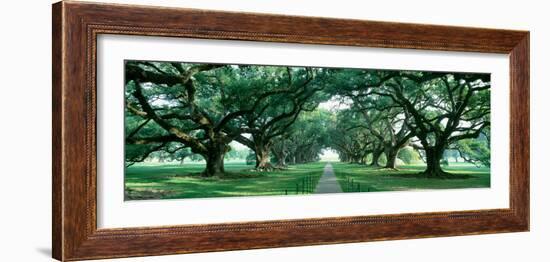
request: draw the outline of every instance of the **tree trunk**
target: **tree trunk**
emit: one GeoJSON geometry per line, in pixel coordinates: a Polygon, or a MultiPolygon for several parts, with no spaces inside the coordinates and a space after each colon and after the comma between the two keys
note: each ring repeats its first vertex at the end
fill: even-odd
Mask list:
{"type": "Polygon", "coordinates": [[[351,162],[351,157],[347,154],[343,155],[342,163],[343,162],[351,162]]]}
{"type": "Polygon", "coordinates": [[[390,149],[388,149],[386,153],[386,159],[387,159],[385,167],[386,168],[396,169],[396,161],[399,149],[396,150],[392,148],[390,149]]]}
{"type": "Polygon", "coordinates": [[[370,152],[366,151],[368,152],[365,152],[362,154],[360,163],[363,165],[367,165],[367,157],[370,152]]]}
{"type": "Polygon", "coordinates": [[[277,167],[282,168],[286,167],[286,155],[285,151],[281,151],[277,152],[273,151],[277,158],[277,167]]]}
{"type": "Polygon", "coordinates": [[[342,154],[340,155],[339,156],[339,160],[342,162],[347,162],[348,160],[346,156],[342,154]]]}
{"type": "Polygon", "coordinates": [[[296,155],[294,152],[289,158],[290,165],[295,165],[296,163],[296,155]]]}
{"type": "Polygon", "coordinates": [[[296,152],[296,154],[294,160],[294,164],[298,164],[302,163],[302,154],[300,152],[296,152]]]}
{"type": "Polygon", "coordinates": [[[286,156],[285,154],[281,154],[278,158],[278,166],[281,167],[286,167],[286,156]]]}
{"type": "Polygon", "coordinates": [[[256,165],[256,169],[265,171],[269,171],[272,168],[269,157],[269,152],[267,151],[261,150],[256,153],[257,160],[256,165]]]}
{"type": "Polygon", "coordinates": [[[287,148],[284,142],[281,142],[274,147],[273,146],[271,152],[274,154],[277,160],[277,162],[276,166],[279,168],[285,168],[287,164],[286,163],[287,154],[288,154],[287,148]]]}
{"type": "Polygon", "coordinates": [[[434,178],[443,177],[449,174],[445,172],[444,172],[441,167],[440,162],[442,158],[444,150],[444,147],[435,145],[437,146],[425,148],[427,169],[422,173],[424,174],[429,178],[434,178]]]}
{"type": "Polygon", "coordinates": [[[206,161],[206,168],[202,174],[204,177],[208,177],[217,176],[222,177],[224,173],[224,156],[226,152],[226,144],[213,142],[210,146],[207,154],[203,155],[206,161]]]}
{"type": "Polygon", "coordinates": [[[378,167],[379,165],[379,160],[380,156],[382,153],[382,151],[374,151],[372,154],[372,161],[370,165],[371,166],[378,167]]]}
{"type": "Polygon", "coordinates": [[[268,144],[264,144],[259,141],[258,140],[255,147],[256,159],[256,169],[262,171],[271,171],[273,168],[270,162],[270,145],[268,144]]]}

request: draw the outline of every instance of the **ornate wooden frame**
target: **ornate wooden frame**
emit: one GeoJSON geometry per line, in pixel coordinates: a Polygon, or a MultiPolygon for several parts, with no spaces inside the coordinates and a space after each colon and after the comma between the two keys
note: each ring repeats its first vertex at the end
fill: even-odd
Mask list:
{"type": "Polygon", "coordinates": [[[475,28],[304,17],[168,8],[74,2],[58,2],[53,5],[53,139],[53,257],[62,261],[214,251],[399,239],[523,231],[529,231],[529,32],[475,28]],[[98,34],[113,34],[227,39],[260,41],[433,50],[483,52],[509,54],[510,60],[510,208],[471,211],[420,213],[289,220],[260,222],[170,226],[145,228],[101,229],[96,228],[96,42],[98,34]]]}

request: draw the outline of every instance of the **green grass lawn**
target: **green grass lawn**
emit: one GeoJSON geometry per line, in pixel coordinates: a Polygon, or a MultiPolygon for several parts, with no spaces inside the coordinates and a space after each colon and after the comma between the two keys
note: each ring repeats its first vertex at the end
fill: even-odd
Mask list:
{"type": "Polygon", "coordinates": [[[171,199],[194,198],[248,196],[285,195],[285,189],[287,194],[296,194],[296,188],[302,195],[302,185],[305,191],[314,189],[323,171],[324,163],[314,163],[291,166],[287,169],[270,172],[258,172],[252,170],[253,166],[248,166],[243,163],[225,163],[225,169],[227,173],[223,178],[204,178],[199,175],[204,168],[205,164],[193,163],[187,163],[183,165],[173,164],[137,164],[126,169],[125,178],[125,200],[150,199],[171,199]]]}
{"type": "Polygon", "coordinates": [[[358,188],[362,192],[417,190],[428,189],[446,189],[469,188],[485,188],[490,187],[490,168],[478,168],[470,164],[464,163],[452,163],[443,169],[449,173],[456,174],[457,178],[451,178],[441,179],[437,178],[431,179],[417,175],[426,168],[422,165],[413,165],[401,166],[396,170],[367,167],[361,165],[342,163],[333,163],[334,172],[344,192],[357,192],[358,188]],[[353,187],[351,181],[351,180],[353,180],[353,187]]]}
{"type": "MultiPolygon", "coordinates": [[[[315,189],[326,163],[321,162],[291,166],[287,169],[268,172],[253,171],[252,167],[239,162],[225,163],[226,176],[222,178],[205,178],[200,176],[200,172],[204,169],[204,163],[168,164],[137,164],[126,169],[125,181],[125,200],[154,199],[206,198],[213,197],[256,196],[295,194],[310,194],[315,189]]],[[[369,167],[361,165],[336,162],[332,164],[339,183],[344,192],[358,192],[395,191],[433,189],[480,188],[490,187],[490,168],[478,168],[470,164],[454,163],[444,168],[448,172],[456,174],[457,178],[431,179],[417,175],[426,168],[422,165],[415,165],[401,166],[396,170],[369,167]]]]}

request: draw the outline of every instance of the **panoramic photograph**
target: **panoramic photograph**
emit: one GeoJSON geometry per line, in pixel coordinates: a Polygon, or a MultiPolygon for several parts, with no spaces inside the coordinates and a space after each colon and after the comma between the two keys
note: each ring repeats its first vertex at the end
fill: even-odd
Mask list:
{"type": "Polygon", "coordinates": [[[125,163],[124,200],[179,199],[225,197],[302,195],[334,193],[359,193],[480,188],[491,188],[490,112],[491,75],[486,73],[421,71],[400,70],[230,64],[127,60],[124,65],[125,79],[125,163]]]}

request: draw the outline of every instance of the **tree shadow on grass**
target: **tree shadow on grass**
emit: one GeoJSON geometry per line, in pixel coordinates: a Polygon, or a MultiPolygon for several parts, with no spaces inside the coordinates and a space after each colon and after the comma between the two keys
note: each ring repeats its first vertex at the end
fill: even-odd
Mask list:
{"type": "Polygon", "coordinates": [[[396,177],[400,178],[421,179],[465,179],[476,178],[476,176],[468,174],[463,174],[449,173],[444,176],[438,177],[427,177],[424,173],[420,172],[421,173],[388,173],[383,175],[385,176],[396,177]]]}
{"type": "Polygon", "coordinates": [[[170,177],[183,177],[197,179],[208,181],[209,180],[231,180],[236,179],[257,178],[265,176],[263,174],[253,173],[243,173],[229,172],[225,172],[223,176],[219,177],[220,176],[216,176],[206,177],[202,176],[202,173],[195,173],[177,174],[170,177]]]}
{"type": "Polygon", "coordinates": [[[148,183],[146,184],[155,183],[163,183],[175,177],[175,175],[164,175],[166,176],[149,177],[143,178],[145,177],[126,177],[125,179],[125,183],[148,183]]]}

